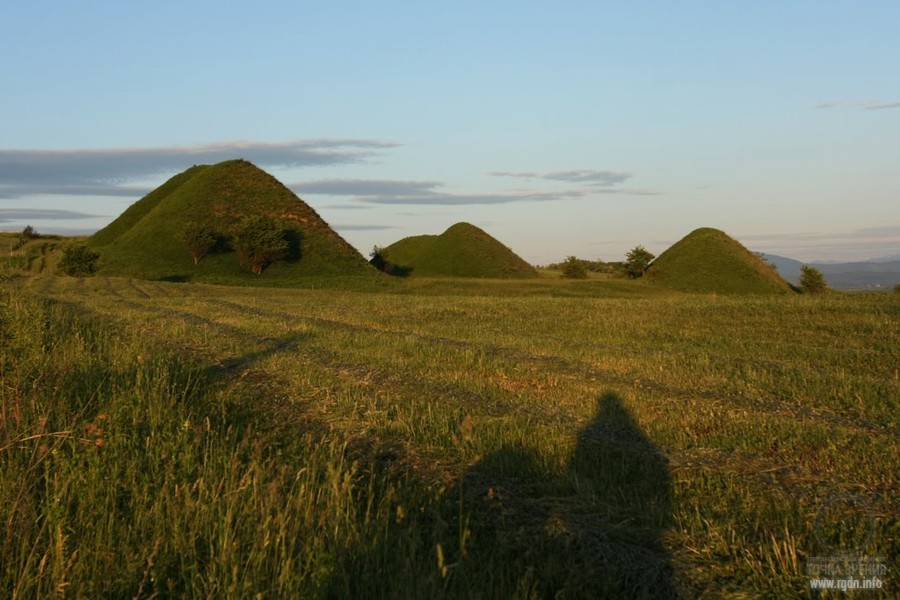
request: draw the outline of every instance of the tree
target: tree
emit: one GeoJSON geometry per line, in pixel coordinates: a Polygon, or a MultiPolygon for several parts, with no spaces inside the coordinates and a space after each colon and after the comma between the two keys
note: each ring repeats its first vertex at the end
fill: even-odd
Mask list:
{"type": "Polygon", "coordinates": [[[562,264],[562,275],[564,278],[581,279],[587,279],[587,271],[582,261],[574,256],[569,256],[562,264]]]}
{"type": "Polygon", "coordinates": [[[638,278],[643,276],[652,260],[655,258],[655,255],[646,250],[641,244],[627,253],[624,264],[625,272],[632,278],[638,278]]]}
{"type": "Polygon", "coordinates": [[[802,265],[801,271],[800,285],[804,293],[815,294],[821,293],[827,290],[827,283],[822,273],[817,268],[806,265],[802,265]]]}
{"type": "Polygon", "coordinates": [[[195,266],[202,260],[217,243],[217,236],[214,230],[207,225],[197,222],[190,222],[184,228],[182,232],[181,238],[188,248],[192,256],[195,266]]]}
{"type": "Polygon", "coordinates": [[[66,247],[63,251],[63,255],[58,265],[58,269],[65,274],[71,276],[84,276],[94,273],[97,269],[97,262],[100,257],[98,253],[91,250],[86,246],[82,245],[74,245],[66,247]]]}
{"type": "Polygon", "coordinates": [[[237,233],[232,241],[240,263],[250,269],[258,277],[268,265],[285,257],[289,249],[289,244],[285,236],[284,231],[274,219],[260,215],[244,217],[239,224],[237,233]]]}
{"type": "Polygon", "coordinates": [[[390,265],[384,256],[384,249],[376,244],[370,254],[370,264],[380,271],[384,272],[388,272],[390,268],[390,265]]]}

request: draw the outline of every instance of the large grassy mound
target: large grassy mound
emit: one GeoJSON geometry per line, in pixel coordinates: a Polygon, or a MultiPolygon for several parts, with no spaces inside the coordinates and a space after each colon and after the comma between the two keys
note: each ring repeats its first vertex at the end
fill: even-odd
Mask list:
{"type": "Polygon", "coordinates": [[[538,276],[536,269],[494,238],[479,228],[467,223],[457,223],[439,235],[423,235],[404,238],[384,249],[383,255],[386,260],[400,270],[414,276],[445,276],[491,278],[525,278],[538,276]]]}
{"type": "Polygon", "coordinates": [[[127,209],[121,216],[89,239],[89,244],[101,253],[101,274],[129,276],[138,278],[275,285],[289,285],[301,278],[322,275],[348,275],[371,274],[373,270],[359,253],[328,226],[316,212],[272,176],[245,160],[232,160],[209,166],[195,166],[174,177],[127,209]],[[233,235],[240,220],[247,215],[263,215],[277,219],[292,243],[292,251],[288,260],[271,264],[259,278],[240,266],[233,252],[224,244],[195,266],[181,235],[187,223],[198,222],[209,225],[225,239],[233,235]]]}
{"type": "Polygon", "coordinates": [[[747,294],[787,293],[791,290],[789,284],[770,266],[759,257],[722,231],[711,228],[701,228],[692,232],[661,254],[651,265],[646,274],[650,281],[670,288],[684,291],[747,294]]]}

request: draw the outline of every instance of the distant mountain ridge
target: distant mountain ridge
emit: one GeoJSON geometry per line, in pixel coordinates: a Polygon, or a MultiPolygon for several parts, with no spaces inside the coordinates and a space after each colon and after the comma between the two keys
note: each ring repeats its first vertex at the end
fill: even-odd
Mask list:
{"type": "Polygon", "coordinates": [[[887,257],[866,261],[844,262],[804,262],[790,258],[772,254],[762,253],[763,258],[775,265],[782,277],[794,284],[799,284],[802,266],[807,265],[815,267],[824,275],[829,286],[835,289],[875,289],[890,288],[900,283],[900,258],[887,257]]]}

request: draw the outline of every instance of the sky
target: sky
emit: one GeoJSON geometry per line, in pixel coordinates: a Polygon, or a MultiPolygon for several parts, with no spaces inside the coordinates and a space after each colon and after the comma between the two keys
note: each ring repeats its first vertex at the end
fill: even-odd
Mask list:
{"type": "Polygon", "coordinates": [[[82,234],[99,230],[150,190],[192,165],[244,157],[279,178],[363,254],[409,235],[436,234],[462,220],[479,226],[534,264],[557,262],[569,256],[613,261],[638,244],[657,254],[698,226],[720,228],[753,250],[804,260],[860,260],[900,254],[900,2],[886,1],[619,2],[595,1],[390,2],[386,1],[65,1],[19,2],[0,0],[0,230],[19,231],[29,224],[42,233],[82,234]]]}

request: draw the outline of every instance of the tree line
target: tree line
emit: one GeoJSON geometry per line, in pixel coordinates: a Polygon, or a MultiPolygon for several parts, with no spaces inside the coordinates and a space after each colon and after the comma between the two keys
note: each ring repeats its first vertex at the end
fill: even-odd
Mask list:
{"type": "Polygon", "coordinates": [[[543,268],[561,271],[563,278],[580,279],[588,278],[588,272],[601,273],[606,273],[635,279],[643,276],[655,256],[640,245],[627,253],[624,261],[609,262],[581,259],[574,256],[568,256],[562,263],[551,263],[543,268]]]}

